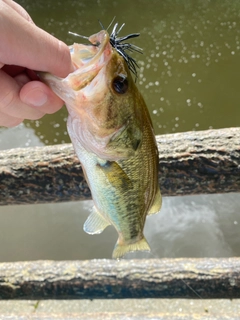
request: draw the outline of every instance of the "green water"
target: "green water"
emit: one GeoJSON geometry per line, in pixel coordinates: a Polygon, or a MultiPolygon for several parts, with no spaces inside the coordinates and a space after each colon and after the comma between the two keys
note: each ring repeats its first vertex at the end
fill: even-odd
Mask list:
{"type": "MultiPolygon", "coordinates": [[[[134,0],[108,1],[104,0],[72,1],[68,0],[60,1],[41,1],[23,0],[18,2],[27,10],[37,25],[69,44],[82,40],[67,33],[71,31],[88,36],[100,30],[98,19],[107,27],[114,16],[119,23],[127,23],[120,35],[136,32],[140,32],[141,36],[132,41],[143,49],[144,55],[133,54],[140,67],[138,85],[148,105],[154,124],[156,134],[239,126],[240,122],[240,92],[239,88],[240,80],[240,0],[223,0],[219,1],[199,0],[134,0]]],[[[33,122],[27,122],[26,126],[31,126],[45,144],[69,142],[65,124],[67,112],[63,109],[58,113],[33,122]]]]}

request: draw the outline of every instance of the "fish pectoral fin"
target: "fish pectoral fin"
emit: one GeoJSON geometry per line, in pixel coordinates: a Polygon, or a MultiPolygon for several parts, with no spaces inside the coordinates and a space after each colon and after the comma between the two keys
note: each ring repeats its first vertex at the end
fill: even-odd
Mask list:
{"type": "Polygon", "coordinates": [[[102,216],[98,211],[94,205],[92,213],[89,216],[85,222],[83,228],[86,233],[91,234],[98,234],[102,232],[106,227],[110,225],[110,223],[105,219],[102,216]]]}
{"type": "Polygon", "coordinates": [[[159,212],[161,208],[162,204],[162,199],[159,187],[158,190],[156,194],[152,205],[149,211],[148,210],[148,215],[154,214],[159,212]]]}
{"type": "Polygon", "coordinates": [[[128,244],[119,244],[119,242],[116,243],[112,256],[113,258],[118,259],[122,258],[124,255],[130,252],[139,251],[151,251],[150,247],[145,238],[144,236],[142,239],[134,243],[128,244]]]}
{"type": "Polygon", "coordinates": [[[124,191],[128,190],[132,188],[132,182],[128,176],[118,163],[113,161],[107,161],[104,165],[98,164],[98,169],[102,171],[111,185],[120,191],[120,190],[124,191]]]}

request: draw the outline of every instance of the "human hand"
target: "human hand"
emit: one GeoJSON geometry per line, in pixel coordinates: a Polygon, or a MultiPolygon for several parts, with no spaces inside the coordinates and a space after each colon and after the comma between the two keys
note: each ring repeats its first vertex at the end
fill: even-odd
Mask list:
{"type": "Polygon", "coordinates": [[[49,87],[39,80],[34,70],[49,72],[60,77],[66,77],[73,69],[68,46],[52,36],[35,25],[26,11],[19,5],[11,0],[0,0],[0,126],[10,127],[18,125],[25,119],[35,120],[40,118],[46,114],[50,114],[59,110],[63,106],[63,101],[53,93],[49,87]]]}

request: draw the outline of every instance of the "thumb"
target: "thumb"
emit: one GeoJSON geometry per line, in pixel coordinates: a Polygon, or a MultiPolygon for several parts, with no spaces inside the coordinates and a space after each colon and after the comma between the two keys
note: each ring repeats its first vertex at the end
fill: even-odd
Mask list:
{"type": "Polygon", "coordinates": [[[3,2],[0,1],[0,18],[1,16],[0,31],[1,38],[0,45],[0,62],[3,64],[16,65],[25,67],[32,70],[44,71],[52,73],[60,77],[66,77],[73,69],[69,48],[62,42],[27,20],[15,10],[14,10],[3,2]]]}
{"type": "Polygon", "coordinates": [[[50,114],[54,113],[60,109],[63,106],[64,102],[45,84],[39,81],[31,81],[29,82],[23,86],[20,92],[20,98],[22,102],[32,107],[36,110],[38,110],[44,113],[50,114]]]}
{"type": "Polygon", "coordinates": [[[16,80],[7,74],[2,70],[0,70],[0,81],[1,85],[0,96],[0,113],[16,118],[25,119],[25,118],[29,119],[34,120],[43,116],[43,112],[39,110],[34,109],[29,106],[21,100],[19,94],[21,86],[17,82],[16,80]]]}

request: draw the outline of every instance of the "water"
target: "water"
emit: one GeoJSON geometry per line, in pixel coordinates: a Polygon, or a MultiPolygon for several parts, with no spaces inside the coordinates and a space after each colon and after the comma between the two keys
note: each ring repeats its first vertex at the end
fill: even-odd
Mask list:
{"type": "MultiPolygon", "coordinates": [[[[139,31],[142,35],[132,42],[143,48],[144,54],[133,54],[140,67],[138,85],[140,90],[145,98],[153,120],[156,134],[239,126],[240,112],[239,104],[240,98],[240,91],[238,87],[240,82],[240,1],[181,0],[147,1],[148,0],[128,1],[124,0],[110,2],[105,0],[71,1],[38,1],[22,0],[17,2],[27,10],[37,25],[69,44],[80,40],[68,34],[68,30],[87,36],[100,30],[98,18],[106,27],[115,15],[119,23],[126,23],[121,35],[139,31]]],[[[89,203],[81,202],[55,205],[47,204],[42,206],[0,207],[0,261],[6,261],[40,259],[82,259],[104,257],[110,257],[117,236],[112,228],[108,228],[101,236],[89,236],[83,232],[82,225],[88,214],[89,203]]],[[[153,249],[153,254],[160,257],[201,256],[240,256],[240,250],[240,196],[236,194],[171,198],[164,198],[163,208],[159,214],[148,219],[145,233],[153,249]]],[[[37,121],[27,121],[18,128],[8,129],[0,129],[0,149],[22,146],[29,146],[69,142],[66,127],[67,112],[64,108],[56,114],[47,116],[37,121]]]]}
{"type": "MultiPolygon", "coordinates": [[[[101,235],[87,235],[82,228],[92,206],[92,201],[79,202],[37,205],[17,206],[8,206],[0,210],[0,261],[9,261],[43,259],[69,260],[74,259],[110,258],[117,239],[117,234],[113,227],[108,227],[101,235]]],[[[162,211],[156,215],[147,218],[145,229],[145,235],[152,249],[152,253],[129,253],[126,258],[158,258],[167,257],[171,258],[184,257],[228,257],[240,255],[239,237],[240,231],[240,217],[239,212],[240,194],[229,194],[225,195],[211,195],[164,198],[162,211]]]]}
{"type": "MultiPolygon", "coordinates": [[[[47,1],[17,1],[29,11],[36,24],[69,44],[80,39],[69,35],[68,31],[74,32],[88,36],[100,30],[98,18],[106,27],[115,15],[119,23],[126,23],[121,35],[139,31],[142,36],[132,41],[143,49],[144,55],[133,54],[140,67],[138,84],[150,110],[153,119],[156,134],[228,127],[239,126],[240,112],[239,106],[240,96],[238,85],[240,81],[240,33],[239,22],[240,2],[236,0],[230,1],[226,0],[220,1],[173,0],[155,1],[141,0],[129,1],[125,0],[109,2],[105,0],[95,1],[47,1]]],[[[66,110],[61,110],[58,115],[49,116],[37,122],[28,122],[27,125],[33,127],[37,134],[44,143],[49,144],[65,142],[69,141],[65,128],[66,110]]]]}

